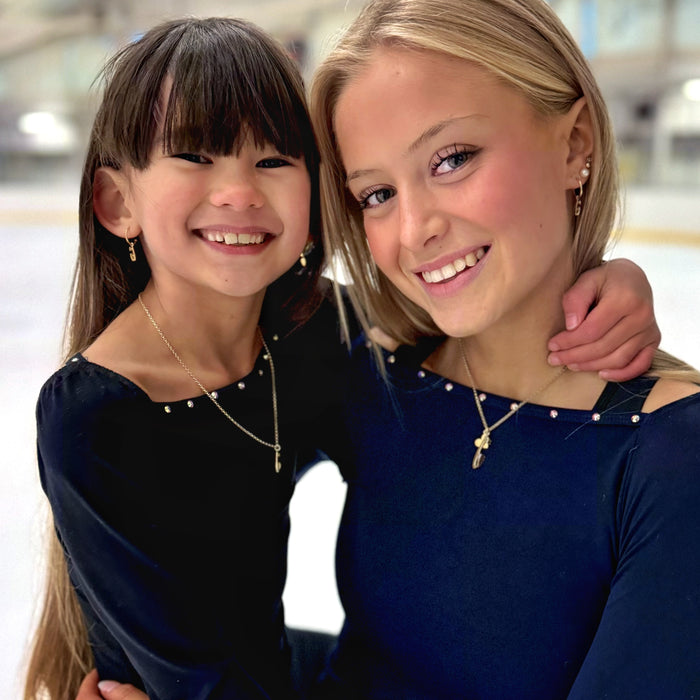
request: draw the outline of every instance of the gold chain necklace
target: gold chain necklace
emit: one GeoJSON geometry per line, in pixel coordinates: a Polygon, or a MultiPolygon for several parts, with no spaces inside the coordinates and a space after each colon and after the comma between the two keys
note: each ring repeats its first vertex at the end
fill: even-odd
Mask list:
{"type": "Polygon", "coordinates": [[[477,410],[483,427],[483,431],[480,437],[476,438],[474,442],[476,449],[472,462],[472,469],[477,469],[482,466],[485,459],[483,451],[488,449],[491,443],[491,433],[516,413],[526,403],[531,402],[548,388],[568,369],[564,365],[557,374],[530,396],[511,408],[511,410],[498,420],[489,426],[486,420],[470,369],[468,363],[462,337],[458,339],[459,345],[462,358],[472,390],[477,410]]]}
{"type": "Polygon", "coordinates": [[[221,406],[213,395],[204,387],[187,366],[165,336],[143,301],[140,293],[138,299],[146,315],[165,344],[178,362],[200,389],[212,402],[225,417],[236,427],[261,445],[271,448],[275,454],[275,472],[279,473],[281,469],[281,447],[279,439],[278,410],[276,388],[276,377],[272,355],[258,326],[258,330],[265,352],[264,358],[269,362],[271,374],[274,435],[274,443],[263,440],[239,423],[221,406]]]}

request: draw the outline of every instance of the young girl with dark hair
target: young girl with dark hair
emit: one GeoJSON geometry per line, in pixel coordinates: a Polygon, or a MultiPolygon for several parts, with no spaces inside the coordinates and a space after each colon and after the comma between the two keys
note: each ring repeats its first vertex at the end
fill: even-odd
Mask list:
{"type": "Polygon", "coordinates": [[[39,466],[55,524],[47,599],[27,683],[27,698],[47,690],[52,698],[74,697],[79,679],[94,662],[103,674],[134,682],[157,698],[284,698],[292,693],[281,596],[285,578],[289,503],[299,468],[324,444],[326,418],[333,414],[333,383],[343,363],[336,318],[319,285],[322,248],[318,218],[317,153],[297,67],[280,46],[252,24],[232,19],[186,20],[163,23],[120,51],[106,67],[104,96],[92,130],[80,195],[80,246],[67,339],[68,362],[43,386],[37,408],[39,466]]]}

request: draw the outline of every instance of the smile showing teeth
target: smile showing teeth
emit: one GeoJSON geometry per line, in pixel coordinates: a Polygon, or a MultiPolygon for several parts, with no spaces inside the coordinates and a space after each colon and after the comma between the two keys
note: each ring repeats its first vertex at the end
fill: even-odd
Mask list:
{"type": "Polygon", "coordinates": [[[253,245],[263,243],[265,237],[265,233],[224,233],[217,231],[208,231],[203,234],[205,239],[212,242],[219,242],[228,245],[253,245]]]}
{"type": "Polygon", "coordinates": [[[465,256],[458,258],[438,269],[430,271],[425,271],[421,273],[423,280],[428,283],[438,283],[450,279],[466,269],[474,267],[478,261],[482,259],[486,251],[483,246],[475,251],[470,253],[465,256]]]}

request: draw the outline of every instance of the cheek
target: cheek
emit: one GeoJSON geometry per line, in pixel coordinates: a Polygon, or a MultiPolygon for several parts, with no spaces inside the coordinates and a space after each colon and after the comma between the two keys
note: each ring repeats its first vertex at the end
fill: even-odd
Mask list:
{"type": "Polygon", "coordinates": [[[398,241],[393,238],[385,225],[379,220],[369,218],[364,221],[364,229],[368,244],[373,258],[380,269],[389,277],[391,273],[391,270],[397,266],[398,262],[398,241]]]}
{"type": "Polygon", "coordinates": [[[491,169],[487,177],[479,179],[479,187],[473,194],[475,199],[475,203],[483,214],[490,217],[494,222],[501,223],[508,220],[519,211],[522,201],[522,195],[530,180],[527,170],[521,170],[516,167],[510,166],[491,169]]]}
{"type": "Polygon", "coordinates": [[[285,226],[303,232],[307,236],[310,225],[311,199],[311,188],[310,181],[308,177],[300,178],[295,182],[282,182],[275,192],[269,194],[271,204],[278,203],[278,213],[286,219],[285,226]]]}

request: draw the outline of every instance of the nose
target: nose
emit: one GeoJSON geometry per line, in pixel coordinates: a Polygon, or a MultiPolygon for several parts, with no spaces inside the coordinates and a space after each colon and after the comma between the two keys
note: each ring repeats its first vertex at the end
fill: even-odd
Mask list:
{"type": "Polygon", "coordinates": [[[265,196],[257,181],[255,173],[242,168],[227,168],[218,173],[212,184],[210,195],[210,200],[213,205],[220,207],[227,206],[237,211],[244,211],[251,208],[261,208],[265,202],[265,196]]]}
{"type": "Polygon", "coordinates": [[[447,216],[438,208],[434,197],[423,189],[419,192],[412,190],[405,190],[399,197],[399,209],[400,237],[401,245],[409,250],[418,251],[433,242],[437,242],[446,233],[449,223],[447,216]]]}

